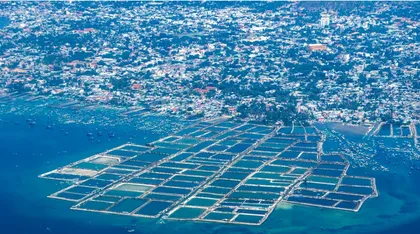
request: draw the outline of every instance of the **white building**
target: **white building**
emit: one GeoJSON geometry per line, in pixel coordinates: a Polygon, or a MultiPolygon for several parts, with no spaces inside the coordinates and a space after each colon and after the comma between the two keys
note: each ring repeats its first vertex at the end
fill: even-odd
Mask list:
{"type": "Polygon", "coordinates": [[[321,27],[325,27],[329,25],[330,23],[330,15],[325,13],[321,13],[321,18],[320,25],[321,27]]]}

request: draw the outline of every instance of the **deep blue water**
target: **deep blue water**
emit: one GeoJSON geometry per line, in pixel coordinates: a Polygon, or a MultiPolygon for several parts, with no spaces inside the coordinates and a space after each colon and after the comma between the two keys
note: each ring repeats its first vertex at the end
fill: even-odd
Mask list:
{"type": "MultiPolygon", "coordinates": [[[[0,216],[1,233],[55,234],[60,233],[78,234],[89,233],[113,234],[126,233],[128,229],[135,228],[137,233],[264,233],[358,233],[390,233],[418,234],[420,191],[417,185],[420,180],[419,171],[407,177],[406,168],[395,166],[391,172],[375,172],[368,169],[352,169],[351,173],[376,177],[380,195],[377,199],[368,200],[360,212],[356,213],[295,206],[274,211],[264,224],[258,227],[205,223],[166,221],[162,224],[159,220],[135,218],[75,211],[69,209],[72,203],[47,198],[47,196],[65,185],[55,181],[39,179],[38,175],[77,160],[130,141],[141,144],[152,141],[167,134],[150,130],[133,129],[133,124],[124,122],[111,126],[96,124],[83,124],[73,123],[63,124],[55,119],[54,114],[45,111],[45,117],[41,114],[26,113],[0,114],[0,179],[2,187],[0,191],[0,216]],[[36,126],[30,128],[27,118],[36,119],[36,126]],[[94,139],[89,140],[86,134],[88,132],[94,133],[94,139]],[[113,132],[116,136],[109,139],[108,132],[113,132]],[[102,136],[98,136],[96,132],[103,132],[102,136]],[[52,129],[45,127],[50,125],[52,129]]],[[[168,124],[175,123],[176,119],[165,119],[168,124]]]]}

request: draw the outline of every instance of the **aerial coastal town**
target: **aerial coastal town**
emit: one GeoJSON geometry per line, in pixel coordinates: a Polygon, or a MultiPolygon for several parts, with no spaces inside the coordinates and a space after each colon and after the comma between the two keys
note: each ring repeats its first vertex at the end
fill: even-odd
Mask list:
{"type": "Polygon", "coordinates": [[[104,234],[151,233],[192,234],[245,233],[321,234],[328,233],[353,234],[369,233],[374,234],[396,233],[414,234],[420,220],[420,92],[420,2],[396,1],[242,1],[90,1],[68,0],[64,1],[0,1],[0,135],[2,198],[7,233],[100,233],[104,234]]]}
{"type": "Polygon", "coordinates": [[[419,119],[420,84],[419,73],[420,47],[418,30],[420,19],[415,10],[420,6],[418,2],[408,3],[400,2],[344,3],[340,4],[291,2],[277,3],[225,3],[216,5],[210,2],[178,3],[111,3],[91,2],[87,3],[7,2],[0,5],[0,98],[23,93],[36,97],[49,97],[122,107],[141,107],[155,113],[191,118],[198,117],[215,117],[224,115],[264,121],[289,123],[294,120],[309,121],[335,121],[357,123],[384,121],[407,124],[419,119]]]}

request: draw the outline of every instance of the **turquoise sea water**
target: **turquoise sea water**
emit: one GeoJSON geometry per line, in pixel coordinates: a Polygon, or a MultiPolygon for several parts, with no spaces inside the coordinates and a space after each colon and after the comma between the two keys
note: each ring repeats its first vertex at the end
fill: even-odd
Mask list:
{"type": "MultiPolygon", "coordinates": [[[[136,218],[76,211],[68,209],[73,203],[46,198],[48,195],[65,186],[61,182],[39,179],[38,175],[77,160],[130,141],[141,144],[155,140],[177,129],[184,124],[177,119],[160,117],[131,120],[122,120],[120,116],[112,114],[110,110],[104,109],[91,112],[74,112],[66,110],[58,110],[39,106],[35,107],[30,104],[14,103],[2,105],[0,111],[0,150],[1,154],[0,175],[2,188],[0,192],[1,217],[2,233],[45,233],[49,234],[54,233],[126,233],[130,229],[135,229],[137,233],[301,233],[418,233],[418,227],[414,224],[419,221],[420,191],[416,185],[420,179],[420,172],[414,171],[410,176],[405,163],[392,164],[389,172],[373,171],[371,167],[351,169],[351,173],[376,177],[380,196],[367,201],[358,213],[347,212],[301,206],[293,206],[281,203],[262,226],[250,226],[170,221],[136,218]],[[29,127],[28,120],[37,121],[35,126],[29,127]],[[93,139],[89,139],[87,132],[93,133],[93,139]]],[[[354,140],[362,139],[360,133],[343,128],[339,131],[354,140]]]]}

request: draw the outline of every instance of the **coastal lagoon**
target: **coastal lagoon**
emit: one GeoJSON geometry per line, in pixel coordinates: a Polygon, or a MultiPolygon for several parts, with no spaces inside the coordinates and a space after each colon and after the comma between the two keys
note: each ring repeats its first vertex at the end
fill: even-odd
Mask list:
{"type": "MultiPolygon", "coordinates": [[[[416,185],[420,179],[420,173],[416,168],[420,165],[417,161],[404,158],[404,154],[399,155],[394,152],[377,150],[378,154],[368,158],[358,158],[354,155],[348,157],[354,167],[349,170],[349,174],[362,175],[376,178],[379,194],[378,198],[368,199],[358,213],[280,203],[267,220],[261,226],[245,226],[241,225],[150,219],[69,210],[73,203],[46,198],[49,194],[68,186],[67,182],[52,181],[40,179],[38,175],[125,143],[129,141],[138,144],[145,144],[156,140],[191,124],[191,122],[160,116],[155,117],[145,116],[133,118],[120,117],[117,110],[101,107],[80,110],[56,109],[40,104],[14,101],[2,104],[0,114],[0,149],[2,153],[1,176],[2,180],[1,203],[3,210],[1,222],[6,233],[125,233],[133,231],[137,233],[191,233],[195,232],[210,233],[350,233],[418,233],[418,228],[414,224],[419,221],[420,191],[416,185]],[[381,159],[392,157],[388,155],[394,155],[395,161],[390,163],[381,159]],[[386,167],[388,171],[381,170],[382,166],[386,167]]],[[[327,133],[327,138],[344,135],[352,145],[374,140],[364,138],[364,131],[336,124],[324,124],[316,126],[327,133]]],[[[327,140],[325,144],[332,144],[329,150],[349,150],[347,145],[327,140]]]]}

